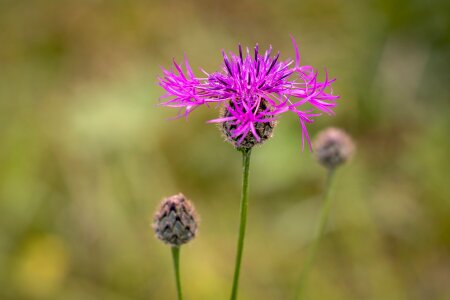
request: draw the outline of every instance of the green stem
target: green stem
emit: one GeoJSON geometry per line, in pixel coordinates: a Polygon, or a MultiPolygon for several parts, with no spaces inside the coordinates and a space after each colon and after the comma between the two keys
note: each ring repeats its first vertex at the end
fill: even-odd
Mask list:
{"type": "Polygon", "coordinates": [[[237,300],[238,285],[242,256],[244,246],[244,242],[246,227],[247,220],[248,200],[248,180],[250,159],[251,153],[251,149],[247,150],[242,150],[243,158],[242,164],[243,164],[242,190],[241,196],[240,213],[240,219],[239,234],[237,246],[237,251],[235,265],[235,270],[233,279],[233,283],[231,295],[231,300],[237,300]]]}
{"type": "Polygon", "coordinates": [[[325,230],[329,214],[331,209],[332,199],[331,194],[332,184],[334,176],[334,169],[329,169],[328,172],[325,186],[323,204],[321,211],[318,225],[315,238],[311,247],[305,264],[300,275],[299,284],[297,290],[297,295],[296,299],[301,299],[307,280],[308,275],[312,267],[318,248],[321,239],[325,230]]]}
{"type": "Polygon", "coordinates": [[[176,246],[175,246],[171,248],[172,250],[172,254],[174,267],[176,284],[178,300],[182,300],[182,293],[180,277],[179,258],[180,248],[176,246]]]}

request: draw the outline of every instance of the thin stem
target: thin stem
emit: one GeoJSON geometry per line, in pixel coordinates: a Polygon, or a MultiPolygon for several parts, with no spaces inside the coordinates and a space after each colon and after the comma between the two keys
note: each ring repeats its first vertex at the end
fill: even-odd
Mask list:
{"type": "Polygon", "coordinates": [[[246,227],[247,220],[248,200],[248,184],[249,168],[251,152],[251,148],[247,150],[242,150],[243,157],[242,164],[243,168],[242,187],[241,199],[240,210],[240,219],[239,234],[237,246],[237,251],[235,265],[235,270],[233,279],[233,283],[231,295],[231,300],[237,300],[238,285],[242,256],[244,246],[244,242],[246,227]]]}
{"type": "Polygon", "coordinates": [[[172,255],[174,267],[176,284],[178,300],[182,300],[182,293],[180,277],[179,258],[180,248],[175,246],[171,248],[172,250],[172,255]]]}
{"type": "Polygon", "coordinates": [[[301,299],[307,280],[308,275],[312,267],[318,248],[321,239],[325,230],[327,223],[328,218],[331,208],[332,201],[331,192],[334,175],[334,169],[329,169],[327,175],[327,176],[323,198],[323,205],[321,211],[318,225],[315,238],[311,247],[305,264],[300,275],[299,284],[297,290],[297,295],[296,299],[301,299]]]}

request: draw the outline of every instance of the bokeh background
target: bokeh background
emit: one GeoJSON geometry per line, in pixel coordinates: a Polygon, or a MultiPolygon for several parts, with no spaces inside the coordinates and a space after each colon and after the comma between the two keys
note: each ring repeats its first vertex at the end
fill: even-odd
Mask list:
{"type": "MultiPolygon", "coordinates": [[[[437,299],[450,299],[450,180],[449,55],[450,51],[449,2],[444,0],[382,0],[360,1],[340,0],[270,1],[266,0],[190,1],[27,1],[1,0],[0,11],[0,299],[54,299],[75,300],[176,299],[169,248],[155,239],[149,225],[155,208],[163,197],[182,191],[193,200],[202,219],[200,233],[195,242],[182,248],[182,274],[186,299],[227,299],[230,291],[237,233],[241,175],[240,154],[223,141],[214,125],[205,124],[217,111],[205,109],[196,111],[189,120],[168,121],[177,111],[156,106],[163,90],[156,85],[162,67],[170,67],[173,56],[180,61],[186,53],[194,69],[216,70],[221,63],[220,49],[235,50],[238,43],[251,46],[258,42],[263,49],[271,43],[285,58],[294,56],[289,34],[293,35],[299,44],[303,63],[326,69],[338,79],[334,91],[342,97],[335,117],[322,117],[309,127],[312,136],[329,125],[342,127],[352,134],[359,148],[352,162],[339,170],[334,192],[335,200],[330,223],[307,286],[306,299],[437,299]]],[[[309,151],[301,151],[300,127],[294,115],[282,117],[273,139],[252,153],[250,212],[239,299],[290,299],[316,224],[325,174],[309,151]]]]}

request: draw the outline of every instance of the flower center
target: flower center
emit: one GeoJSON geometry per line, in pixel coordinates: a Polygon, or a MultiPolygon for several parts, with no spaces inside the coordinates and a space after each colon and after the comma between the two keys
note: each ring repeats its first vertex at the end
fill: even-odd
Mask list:
{"type": "MultiPolygon", "coordinates": [[[[272,115],[268,115],[263,118],[269,120],[266,122],[253,122],[254,129],[259,138],[259,140],[250,129],[246,134],[244,138],[242,134],[235,136],[236,130],[239,130],[239,123],[235,120],[230,121],[226,121],[220,124],[220,129],[226,141],[230,142],[237,150],[246,150],[251,148],[256,145],[261,144],[267,140],[272,136],[274,127],[276,126],[276,122],[272,120],[273,116],[272,115]]],[[[223,107],[220,116],[224,118],[230,117],[234,115],[230,112],[230,108],[235,111],[235,105],[231,100],[227,105],[223,107]]],[[[257,113],[260,113],[266,111],[268,107],[268,104],[266,100],[262,99],[258,108],[257,113]]],[[[248,120],[248,116],[244,116],[243,120],[248,120]]]]}

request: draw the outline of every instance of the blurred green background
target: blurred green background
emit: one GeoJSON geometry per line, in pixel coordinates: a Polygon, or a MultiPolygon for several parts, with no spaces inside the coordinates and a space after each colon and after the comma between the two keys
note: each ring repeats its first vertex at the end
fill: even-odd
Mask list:
{"type": "MultiPolygon", "coordinates": [[[[173,57],[181,60],[186,53],[194,69],[216,70],[221,63],[220,49],[235,50],[238,43],[251,46],[258,42],[263,49],[271,43],[285,58],[294,56],[289,33],[298,40],[303,63],[327,70],[338,79],[333,90],[342,97],[335,117],[322,117],[309,127],[312,136],[329,125],[343,127],[354,136],[358,149],[353,161],[339,170],[331,220],[307,287],[307,299],[450,299],[450,165],[449,70],[450,38],[448,1],[390,0],[357,1],[343,0],[267,1],[248,0],[210,1],[25,1],[1,0],[0,11],[0,299],[54,299],[75,300],[176,299],[169,248],[155,239],[149,225],[155,208],[164,196],[182,192],[194,202],[202,219],[198,239],[182,248],[182,274],[186,299],[227,299],[230,291],[236,243],[241,175],[240,154],[222,140],[216,128],[204,122],[215,117],[216,111],[205,109],[194,112],[189,120],[168,121],[177,111],[156,106],[163,90],[156,85],[161,66],[169,68],[173,57]]],[[[239,299],[291,299],[293,286],[303,265],[316,222],[325,173],[308,151],[301,152],[300,128],[294,114],[281,118],[273,139],[253,152],[250,183],[250,212],[239,299]]]]}

